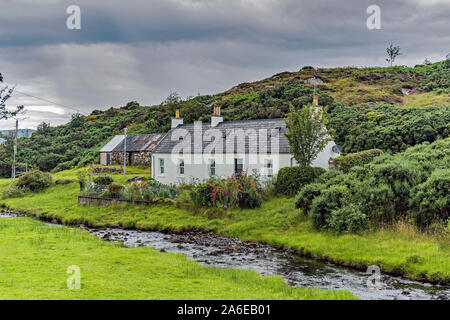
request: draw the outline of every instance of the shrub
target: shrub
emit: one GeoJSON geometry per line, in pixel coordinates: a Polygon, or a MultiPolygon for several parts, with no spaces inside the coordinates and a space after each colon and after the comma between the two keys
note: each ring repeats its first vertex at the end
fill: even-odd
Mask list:
{"type": "Polygon", "coordinates": [[[250,190],[242,191],[239,195],[238,199],[239,205],[239,207],[244,208],[248,208],[252,209],[260,207],[262,203],[262,197],[260,193],[259,193],[254,189],[248,189],[250,190]]]}
{"type": "Polygon", "coordinates": [[[248,175],[244,173],[224,179],[213,177],[206,181],[192,187],[191,192],[191,197],[193,202],[196,206],[226,208],[242,207],[249,208],[255,208],[261,206],[262,200],[262,190],[257,176],[248,175]]]}
{"type": "Polygon", "coordinates": [[[120,198],[123,190],[124,190],[124,187],[121,185],[112,183],[107,186],[107,196],[111,197],[112,198],[120,198]]]}
{"type": "Polygon", "coordinates": [[[346,233],[344,232],[352,233],[363,230],[367,227],[368,221],[367,216],[362,213],[361,209],[357,206],[353,205],[349,205],[332,211],[330,216],[327,221],[327,225],[329,229],[337,233],[346,233]]]}
{"type": "Polygon", "coordinates": [[[340,171],[333,169],[329,169],[331,170],[328,170],[324,173],[318,177],[317,182],[322,183],[328,183],[328,182],[333,180],[338,176],[343,176],[343,173],[340,171]]]}
{"type": "Polygon", "coordinates": [[[295,201],[295,205],[297,209],[302,209],[303,213],[303,214],[307,215],[310,209],[312,202],[316,197],[320,195],[322,189],[325,189],[325,185],[318,183],[314,183],[304,186],[301,191],[297,194],[295,201]]]}
{"type": "Polygon", "coordinates": [[[70,161],[68,161],[60,163],[51,171],[57,173],[58,172],[71,169],[74,165],[76,163],[72,160],[70,161]]]}
{"type": "MultiPolygon", "coordinates": [[[[404,160],[402,161],[392,161],[382,164],[373,165],[373,179],[368,180],[361,186],[368,186],[372,185],[375,187],[383,186],[382,192],[378,193],[379,198],[377,205],[385,207],[383,221],[393,221],[394,217],[399,215],[407,210],[411,189],[418,184],[423,181],[425,172],[419,166],[404,160]]],[[[359,195],[361,195],[362,203],[369,202],[366,196],[363,196],[371,193],[360,189],[359,195]]]]}
{"type": "Polygon", "coordinates": [[[295,205],[307,213],[314,227],[319,229],[328,228],[337,232],[353,232],[364,229],[370,221],[374,227],[380,223],[392,223],[409,217],[421,228],[441,230],[443,226],[449,218],[450,196],[450,179],[448,170],[450,138],[439,140],[432,144],[426,143],[416,146],[396,155],[383,154],[364,166],[354,166],[346,173],[337,173],[336,170],[331,170],[320,177],[317,182],[306,186],[297,194],[295,205]]]}
{"type": "Polygon", "coordinates": [[[321,175],[327,170],[317,167],[286,167],[281,169],[278,173],[277,178],[275,184],[276,189],[278,193],[286,195],[293,195],[297,193],[301,187],[305,185],[313,182],[321,175]]]}
{"type": "MultiPolygon", "coordinates": [[[[179,189],[174,185],[166,185],[154,180],[149,181],[141,183],[136,183],[135,188],[140,186],[140,192],[142,196],[144,201],[152,201],[157,198],[164,199],[174,199],[179,193],[179,189]]],[[[139,191],[135,191],[136,195],[138,195],[139,191]]]]}
{"type": "Polygon", "coordinates": [[[18,188],[18,187],[13,185],[3,190],[2,195],[3,199],[12,198],[18,198],[23,196],[26,194],[26,190],[18,188]]]}
{"type": "Polygon", "coordinates": [[[373,149],[380,149],[386,152],[390,152],[395,153],[405,151],[408,147],[427,142],[433,142],[438,139],[448,137],[450,133],[450,106],[432,106],[425,108],[405,108],[392,105],[385,105],[369,106],[362,108],[357,108],[340,104],[336,104],[328,109],[330,113],[328,117],[329,122],[327,127],[335,131],[334,137],[336,143],[342,146],[344,153],[356,152],[373,149]]]}
{"type": "Polygon", "coordinates": [[[384,153],[383,151],[378,149],[372,149],[355,153],[351,153],[347,155],[338,157],[333,159],[332,164],[335,168],[344,172],[348,172],[352,167],[358,166],[362,166],[372,161],[376,157],[384,153]]]}
{"type": "Polygon", "coordinates": [[[327,226],[327,222],[333,210],[339,209],[343,207],[349,203],[350,197],[350,192],[346,186],[338,185],[334,185],[329,188],[321,192],[320,196],[317,197],[312,201],[311,208],[308,215],[312,224],[314,228],[319,229],[325,228],[327,226]]]}
{"type": "Polygon", "coordinates": [[[18,188],[31,191],[33,192],[40,191],[47,188],[51,186],[53,180],[51,175],[38,170],[32,170],[21,176],[14,184],[18,188]]]}
{"type": "Polygon", "coordinates": [[[211,199],[211,192],[210,187],[207,183],[203,183],[193,187],[191,191],[191,197],[194,204],[201,207],[205,207],[212,206],[211,199]]]}
{"type": "Polygon", "coordinates": [[[410,202],[412,209],[412,217],[415,223],[419,228],[423,229],[435,222],[444,223],[449,219],[450,203],[450,171],[447,169],[438,169],[423,183],[417,186],[412,192],[413,197],[410,202]]]}
{"type": "Polygon", "coordinates": [[[107,186],[113,183],[114,181],[112,177],[105,175],[101,175],[103,176],[99,176],[93,179],[95,184],[107,186]]]}
{"type": "Polygon", "coordinates": [[[73,182],[72,180],[68,179],[57,179],[56,181],[55,179],[55,184],[58,185],[65,185],[70,183],[73,182]]]}

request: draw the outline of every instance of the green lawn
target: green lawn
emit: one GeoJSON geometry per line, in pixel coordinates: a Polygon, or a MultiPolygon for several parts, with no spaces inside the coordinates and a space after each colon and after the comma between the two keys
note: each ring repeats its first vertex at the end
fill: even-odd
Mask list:
{"type": "MultiPolygon", "coordinates": [[[[94,226],[116,226],[152,230],[192,230],[213,231],[220,234],[239,237],[244,240],[262,241],[277,246],[296,249],[305,253],[345,265],[362,268],[374,264],[379,265],[383,271],[401,274],[413,279],[450,282],[450,242],[448,238],[440,239],[408,230],[399,229],[370,232],[360,235],[336,235],[314,230],[310,224],[294,206],[292,199],[274,199],[265,202],[259,210],[235,210],[224,217],[211,218],[204,215],[173,207],[156,205],[152,207],[126,206],[104,207],[77,206],[78,187],[77,182],[66,185],[52,187],[44,193],[31,195],[24,198],[4,200],[0,202],[11,208],[37,215],[60,219],[67,224],[84,224],[94,226]]],[[[75,178],[75,170],[58,173],[55,177],[75,178]]],[[[7,186],[9,181],[0,179],[0,188],[7,186]]]]}
{"type": "Polygon", "coordinates": [[[202,266],[180,254],[163,253],[151,248],[126,248],[119,245],[102,241],[80,229],[51,227],[29,218],[0,218],[0,299],[355,299],[353,295],[346,291],[332,291],[289,287],[280,277],[263,277],[252,271],[215,268],[202,266]],[[77,290],[68,290],[67,283],[69,266],[76,266],[80,268],[81,288],[77,290]]]}

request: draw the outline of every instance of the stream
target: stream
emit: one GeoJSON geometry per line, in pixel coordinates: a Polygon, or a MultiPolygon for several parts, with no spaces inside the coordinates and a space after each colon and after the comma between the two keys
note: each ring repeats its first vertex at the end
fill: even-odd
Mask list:
{"type": "MultiPolygon", "coordinates": [[[[177,253],[185,254],[188,258],[196,261],[204,265],[226,268],[247,269],[253,270],[262,275],[277,275],[283,277],[291,286],[347,290],[364,300],[448,300],[450,296],[450,287],[414,281],[381,273],[376,286],[369,286],[368,281],[371,274],[311,258],[302,257],[291,250],[280,250],[264,244],[242,241],[237,238],[219,236],[212,233],[205,233],[187,232],[179,234],[171,234],[115,228],[94,229],[84,228],[103,241],[121,242],[128,247],[146,246],[154,248],[162,252],[177,253]]],[[[3,210],[0,214],[0,218],[7,218],[20,217],[25,215],[3,210]]],[[[64,227],[56,223],[45,223],[51,226],[64,227]]]]}

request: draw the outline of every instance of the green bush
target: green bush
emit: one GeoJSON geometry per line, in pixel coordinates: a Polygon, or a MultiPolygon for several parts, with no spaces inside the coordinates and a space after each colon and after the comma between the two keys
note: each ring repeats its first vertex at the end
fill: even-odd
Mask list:
{"type": "Polygon", "coordinates": [[[7,188],[2,191],[2,195],[3,199],[12,198],[17,198],[21,197],[25,195],[27,191],[23,189],[21,189],[16,186],[13,185],[7,188]]]}
{"type": "Polygon", "coordinates": [[[364,229],[370,222],[373,227],[384,224],[411,218],[420,228],[437,229],[441,230],[449,217],[450,193],[448,164],[450,160],[450,138],[439,140],[432,144],[426,143],[410,148],[404,152],[393,155],[385,154],[377,157],[371,162],[363,166],[352,167],[347,173],[337,173],[336,170],[331,170],[320,177],[317,182],[303,187],[296,197],[296,207],[303,209],[304,213],[308,215],[314,227],[318,229],[326,228],[339,232],[353,232],[364,229]]]}
{"type": "Polygon", "coordinates": [[[304,214],[307,215],[310,209],[312,202],[315,198],[321,194],[321,190],[326,188],[327,187],[323,184],[317,183],[313,183],[307,185],[303,187],[299,193],[297,195],[295,199],[295,204],[296,208],[301,209],[302,209],[304,214]]]}
{"type": "Polygon", "coordinates": [[[318,177],[317,182],[320,183],[327,183],[335,179],[336,177],[345,175],[341,172],[341,171],[333,169],[330,169],[318,177]]]}
{"type": "Polygon", "coordinates": [[[211,200],[211,185],[207,183],[202,183],[198,185],[193,187],[191,191],[191,197],[193,202],[196,206],[203,207],[209,207],[213,205],[212,201],[211,200]]]}
{"type": "Polygon", "coordinates": [[[28,192],[36,192],[41,191],[51,186],[52,182],[52,177],[50,174],[42,172],[38,170],[32,170],[23,175],[16,180],[14,184],[4,190],[3,191],[2,195],[4,199],[9,198],[15,198],[24,196],[28,192]]]}
{"type": "Polygon", "coordinates": [[[330,216],[327,221],[328,228],[333,231],[337,233],[352,233],[360,231],[365,229],[368,224],[368,220],[366,215],[362,213],[361,209],[357,206],[353,205],[349,205],[332,211],[330,216]]]}
{"type": "Polygon", "coordinates": [[[111,177],[106,175],[102,175],[97,177],[93,180],[95,184],[100,185],[106,186],[111,184],[115,181],[111,177]]]}
{"type": "Polygon", "coordinates": [[[262,189],[259,181],[259,177],[255,175],[249,175],[243,173],[224,179],[216,177],[211,177],[206,181],[192,187],[190,192],[191,194],[192,202],[197,206],[203,207],[230,208],[238,207],[247,208],[256,208],[261,206],[262,202],[262,189]]]}
{"type": "Polygon", "coordinates": [[[242,208],[248,208],[252,209],[260,207],[262,203],[262,197],[260,193],[259,193],[254,189],[251,189],[240,192],[238,198],[239,207],[242,208]]]}
{"type": "Polygon", "coordinates": [[[392,222],[408,210],[408,204],[411,190],[425,179],[425,171],[419,166],[406,160],[401,161],[392,161],[385,163],[371,166],[373,177],[364,180],[360,187],[366,187],[367,190],[360,188],[358,193],[359,199],[365,205],[375,204],[381,210],[376,210],[382,221],[392,222]],[[371,190],[377,190],[382,192],[374,193],[377,196],[370,199],[366,196],[371,194],[371,190]]]}
{"type": "Polygon", "coordinates": [[[28,190],[33,192],[40,191],[47,188],[51,186],[53,180],[51,175],[47,173],[37,170],[32,170],[21,176],[14,184],[17,187],[21,189],[28,190]]]}
{"type": "Polygon", "coordinates": [[[333,159],[332,163],[335,168],[344,172],[348,172],[352,167],[358,166],[362,166],[372,161],[376,157],[384,153],[383,151],[378,149],[372,149],[355,153],[351,153],[347,155],[338,157],[333,159]]]}
{"type": "Polygon", "coordinates": [[[113,183],[107,186],[106,196],[108,197],[115,198],[121,198],[122,193],[124,189],[124,188],[122,185],[113,183]]]}
{"type": "Polygon", "coordinates": [[[450,203],[450,171],[447,169],[438,169],[423,183],[417,186],[412,192],[413,197],[410,202],[412,209],[412,217],[415,223],[419,228],[423,229],[435,222],[444,223],[449,219],[450,203]]]}
{"type": "Polygon", "coordinates": [[[314,228],[318,229],[322,229],[327,227],[327,221],[333,211],[341,208],[345,206],[349,203],[351,196],[349,191],[346,186],[338,185],[334,185],[329,188],[321,192],[320,196],[315,197],[311,204],[311,208],[309,212],[309,218],[314,228]]]}
{"type": "Polygon", "coordinates": [[[344,153],[353,153],[373,149],[378,149],[388,152],[396,153],[404,151],[409,147],[426,142],[433,142],[440,138],[445,138],[449,136],[450,132],[450,106],[430,106],[426,108],[405,108],[392,105],[381,105],[357,108],[336,103],[328,109],[330,113],[327,118],[329,121],[327,127],[334,130],[334,138],[336,143],[342,146],[344,153]]]}
{"type": "Polygon", "coordinates": [[[55,184],[58,185],[64,185],[69,184],[73,182],[71,179],[57,179],[56,181],[55,179],[55,184]]]}
{"type": "Polygon", "coordinates": [[[286,167],[281,169],[278,173],[275,184],[276,191],[280,194],[289,195],[294,195],[299,191],[301,187],[305,185],[313,182],[324,173],[327,171],[323,168],[315,167],[286,167]]]}

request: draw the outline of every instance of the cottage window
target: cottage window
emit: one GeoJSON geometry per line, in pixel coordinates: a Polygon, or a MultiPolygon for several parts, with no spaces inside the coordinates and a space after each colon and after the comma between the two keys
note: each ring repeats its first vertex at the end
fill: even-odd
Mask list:
{"type": "Polygon", "coordinates": [[[179,173],[180,175],[184,175],[185,171],[185,167],[184,160],[180,160],[179,165],[179,173]]]}
{"type": "Polygon", "coordinates": [[[216,173],[216,164],[215,160],[211,160],[210,162],[209,169],[209,174],[211,175],[215,175],[216,173]]]}
{"type": "Polygon", "coordinates": [[[269,177],[273,177],[273,160],[271,159],[266,159],[265,161],[265,165],[264,165],[266,173],[267,176],[269,177]]]}
{"type": "Polygon", "coordinates": [[[242,173],[243,171],[243,159],[235,159],[235,173],[242,173]]]}
{"type": "Polygon", "coordinates": [[[159,159],[159,164],[160,174],[164,174],[165,172],[165,166],[164,159],[159,159]]]}

